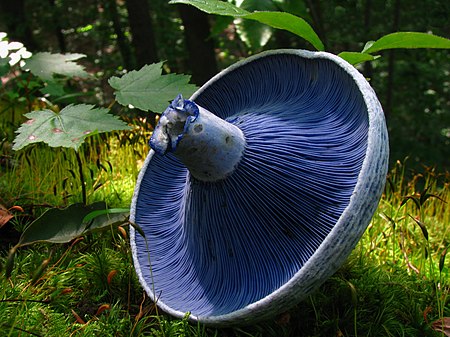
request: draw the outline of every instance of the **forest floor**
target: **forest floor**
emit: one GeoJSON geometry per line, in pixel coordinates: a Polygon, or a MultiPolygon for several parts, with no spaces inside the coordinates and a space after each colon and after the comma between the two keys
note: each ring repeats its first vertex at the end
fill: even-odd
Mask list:
{"type": "MultiPolygon", "coordinates": [[[[177,320],[164,315],[147,297],[139,284],[133,267],[127,225],[115,227],[62,244],[40,243],[17,249],[13,266],[7,252],[17,241],[24,228],[43,210],[51,206],[63,206],[80,200],[80,188],[73,168],[75,159],[69,150],[50,149],[44,146],[36,146],[13,157],[10,165],[4,165],[0,171],[1,203],[7,209],[17,205],[24,209],[22,213],[17,207],[10,210],[13,217],[0,228],[0,265],[2,269],[0,277],[0,336],[278,336],[449,336],[450,298],[450,259],[446,257],[450,241],[450,174],[437,172],[429,167],[413,174],[407,170],[407,164],[399,162],[391,169],[381,203],[363,237],[345,264],[313,294],[297,305],[274,318],[252,326],[222,329],[190,324],[187,319],[177,320]],[[6,269],[12,266],[10,278],[5,277],[6,269]]],[[[129,205],[139,165],[134,158],[145,156],[146,147],[120,147],[115,141],[95,152],[87,146],[82,152],[89,201],[105,200],[114,207],[125,207],[129,205]]]]}

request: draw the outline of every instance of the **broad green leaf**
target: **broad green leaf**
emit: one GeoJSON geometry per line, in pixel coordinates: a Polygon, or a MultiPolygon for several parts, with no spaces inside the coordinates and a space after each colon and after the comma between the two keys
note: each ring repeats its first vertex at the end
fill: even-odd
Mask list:
{"type": "Polygon", "coordinates": [[[254,20],[270,26],[274,28],[286,30],[293,33],[309,42],[318,50],[324,50],[324,46],[320,39],[313,29],[304,19],[288,13],[282,12],[264,11],[251,13],[235,6],[229,3],[216,0],[171,0],[169,4],[186,4],[194,6],[199,9],[210,14],[222,15],[245,19],[254,20]]]}
{"type": "Polygon", "coordinates": [[[46,52],[35,53],[31,58],[26,60],[24,68],[30,70],[35,75],[46,81],[52,80],[55,74],[71,77],[77,76],[78,77],[87,77],[88,74],[81,65],[73,62],[86,56],[82,54],[54,54],[46,52]]]}
{"type": "Polygon", "coordinates": [[[61,243],[66,243],[76,238],[110,226],[115,224],[124,223],[127,219],[128,214],[123,212],[109,212],[109,210],[104,202],[98,202],[91,205],[86,205],[79,203],[71,205],[64,209],[50,209],[44,213],[27,227],[22,234],[19,240],[17,247],[28,245],[38,242],[61,243]],[[100,212],[97,216],[87,221],[83,220],[94,212],[100,212]]]}
{"type": "Polygon", "coordinates": [[[374,60],[376,57],[369,54],[362,53],[356,52],[342,52],[337,55],[349,63],[353,65],[356,65],[363,62],[370,61],[374,60]]]}
{"type": "Polygon", "coordinates": [[[450,49],[450,40],[442,37],[430,34],[417,32],[398,32],[383,36],[372,44],[367,45],[363,52],[364,53],[373,53],[384,50],[389,49],[405,48],[409,49],[422,48],[427,48],[450,49]]]}
{"type": "Polygon", "coordinates": [[[174,74],[162,75],[161,70],[163,62],[159,62],[151,65],[146,65],[137,71],[132,71],[121,77],[113,77],[109,79],[109,83],[115,90],[116,101],[125,106],[131,105],[144,111],[163,112],[174,98],[179,94],[181,94],[186,97],[190,97],[197,88],[194,84],[189,84],[190,76],[186,75],[174,74]]]}
{"type": "MultiPolygon", "coordinates": [[[[273,32],[273,28],[269,26],[253,20],[244,20],[240,19],[235,22],[237,31],[242,41],[249,47],[254,49],[258,49],[262,47],[269,41],[272,36],[273,32]]],[[[254,10],[263,11],[276,10],[276,7],[272,1],[273,0],[244,0],[241,5],[240,8],[244,9],[248,11],[256,11],[254,10]]]]}
{"type": "Polygon", "coordinates": [[[199,9],[209,14],[221,15],[228,16],[239,16],[244,15],[250,13],[245,10],[238,7],[228,2],[217,0],[173,0],[168,2],[171,4],[185,4],[194,6],[199,9]]]}
{"type": "Polygon", "coordinates": [[[82,222],[83,218],[90,213],[97,210],[106,209],[106,205],[104,202],[100,202],[87,206],[80,203],[71,205],[64,209],[56,209],[58,208],[49,209],[27,227],[22,234],[19,240],[18,246],[22,246],[32,244],[38,242],[65,243],[70,241],[82,235],[86,227],[86,223],[82,222]]]}
{"type": "Polygon", "coordinates": [[[129,213],[129,209],[123,209],[115,208],[113,209],[107,209],[94,211],[90,213],[83,219],[83,223],[86,224],[85,230],[83,233],[83,235],[89,234],[95,231],[101,230],[107,227],[113,226],[118,224],[122,224],[128,221],[129,213]]]}
{"type": "Polygon", "coordinates": [[[108,113],[109,109],[100,108],[96,108],[92,105],[79,104],[81,105],[70,105],[66,107],[58,113],[50,110],[35,111],[24,115],[29,119],[17,130],[17,135],[14,141],[13,149],[18,150],[30,144],[38,142],[44,142],[53,147],[68,147],[77,150],[83,142],[85,138],[93,134],[112,131],[130,129],[127,125],[116,117],[108,113]]]}
{"type": "Polygon", "coordinates": [[[246,20],[239,21],[236,25],[236,30],[241,40],[250,48],[257,50],[266,45],[272,36],[274,30],[269,26],[256,21],[246,20]]]}
{"type": "Polygon", "coordinates": [[[324,50],[324,46],[322,42],[311,26],[303,19],[288,13],[282,12],[254,12],[249,14],[241,17],[243,18],[257,21],[268,25],[274,28],[286,30],[293,33],[309,42],[318,50],[324,50]]]}

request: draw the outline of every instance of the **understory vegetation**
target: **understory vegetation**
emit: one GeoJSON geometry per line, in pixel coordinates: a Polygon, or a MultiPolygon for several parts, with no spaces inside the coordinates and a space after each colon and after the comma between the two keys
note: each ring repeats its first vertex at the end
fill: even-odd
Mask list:
{"type": "MultiPolygon", "coordinates": [[[[12,210],[14,217],[2,231],[0,293],[0,310],[3,314],[0,329],[2,336],[246,336],[443,336],[442,331],[448,332],[446,317],[450,317],[450,259],[446,259],[450,235],[450,211],[447,203],[450,195],[450,174],[437,172],[432,168],[424,168],[422,172],[410,172],[407,161],[395,164],[391,171],[380,205],[362,239],[346,263],[310,297],[278,317],[250,327],[219,329],[189,324],[187,320],[175,320],[165,315],[148,299],[139,284],[132,264],[127,226],[112,227],[65,244],[51,244],[41,243],[18,249],[10,279],[3,276],[8,257],[7,252],[20,232],[33,218],[37,210],[25,207],[24,212],[12,210]]],[[[26,205],[31,199],[34,207],[43,209],[49,201],[63,207],[77,178],[69,172],[76,164],[75,158],[64,154],[64,150],[35,146],[13,157],[21,164],[3,173],[2,182],[14,187],[2,195],[3,200],[16,205],[26,205]],[[65,180],[67,185],[63,192],[52,182],[65,180]],[[47,158],[47,165],[37,165],[43,155],[47,158]],[[39,149],[40,156],[32,155],[39,149]],[[60,158],[65,158],[63,166],[60,158]]],[[[113,207],[129,204],[139,164],[135,159],[144,157],[148,147],[144,144],[130,152],[130,147],[118,145],[116,136],[105,138],[100,155],[87,161],[87,166],[99,180],[89,182],[88,194],[90,201],[101,200],[106,196],[113,207]],[[96,165],[104,162],[102,155],[116,145],[115,155],[108,157],[109,164],[96,165]]],[[[83,153],[90,154],[95,142],[82,148],[83,153]]]]}

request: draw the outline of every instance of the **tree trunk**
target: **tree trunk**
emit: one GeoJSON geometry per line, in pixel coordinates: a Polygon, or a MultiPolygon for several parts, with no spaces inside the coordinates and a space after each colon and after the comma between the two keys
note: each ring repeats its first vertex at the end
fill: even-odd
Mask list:
{"type": "Polygon", "coordinates": [[[184,27],[184,31],[188,53],[188,60],[190,68],[192,72],[192,80],[195,84],[202,85],[213,76],[217,73],[218,69],[215,54],[213,41],[210,37],[210,26],[207,15],[204,13],[191,6],[181,5],[178,8],[184,27]]]}
{"type": "Polygon", "coordinates": [[[147,0],[127,0],[125,1],[128,12],[128,17],[132,38],[132,43],[135,53],[137,66],[141,67],[146,64],[154,63],[158,61],[157,51],[156,46],[149,5],[147,0]]]}
{"type": "Polygon", "coordinates": [[[131,49],[126,37],[123,31],[122,26],[120,22],[120,18],[117,9],[117,5],[116,0],[106,0],[106,6],[109,17],[112,22],[114,31],[117,37],[117,43],[120,54],[121,54],[124,66],[127,69],[133,69],[134,65],[134,62],[131,49]]]}
{"type": "Polygon", "coordinates": [[[55,1],[56,0],[49,0],[49,3],[52,8],[52,13],[54,28],[55,35],[57,39],[60,52],[63,53],[67,52],[66,44],[64,36],[60,22],[61,14],[60,10],[58,6],[55,1]]]}

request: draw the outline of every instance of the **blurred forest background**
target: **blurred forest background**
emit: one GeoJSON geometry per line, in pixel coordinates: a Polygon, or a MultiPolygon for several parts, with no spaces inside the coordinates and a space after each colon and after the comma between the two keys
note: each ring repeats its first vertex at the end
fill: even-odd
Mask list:
{"type": "MultiPolygon", "coordinates": [[[[32,53],[40,51],[67,53],[81,53],[88,56],[80,61],[93,76],[89,79],[67,84],[84,93],[83,101],[99,105],[107,105],[114,99],[106,80],[113,75],[119,75],[147,64],[165,60],[164,71],[191,74],[193,83],[201,85],[219,71],[240,59],[263,50],[278,48],[312,48],[307,42],[285,31],[276,31],[253,22],[240,22],[229,17],[210,16],[190,6],[170,5],[164,0],[0,0],[0,32],[6,32],[10,41],[20,41],[32,53]]],[[[374,87],[383,105],[390,133],[391,163],[408,158],[408,167],[420,170],[421,166],[434,166],[440,171],[450,170],[450,66],[448,50],[395,50],[383,52],[381,58],[358,66],[374,87]]],[[[327,51],[337,53],[344,51],[361,51],[366,42],[396,31],[430,32],[450,39],[450,2],[442,0],[348,0],[344,1],[282,0],[244,0],[236,3],[248,10],[282,10],[301,16],[311,24],[324,43],[327,51]]],[[[0,118],[18,126],[22,120],[0,108],[0,118]]],[[[23,101],[17,98],[15,111],[27,112],[23,101]]],[[[125,111],[132,116],[140,112],[125,111]]],[[[8,131],[8,138],[14,134],[8,131]]]]}

